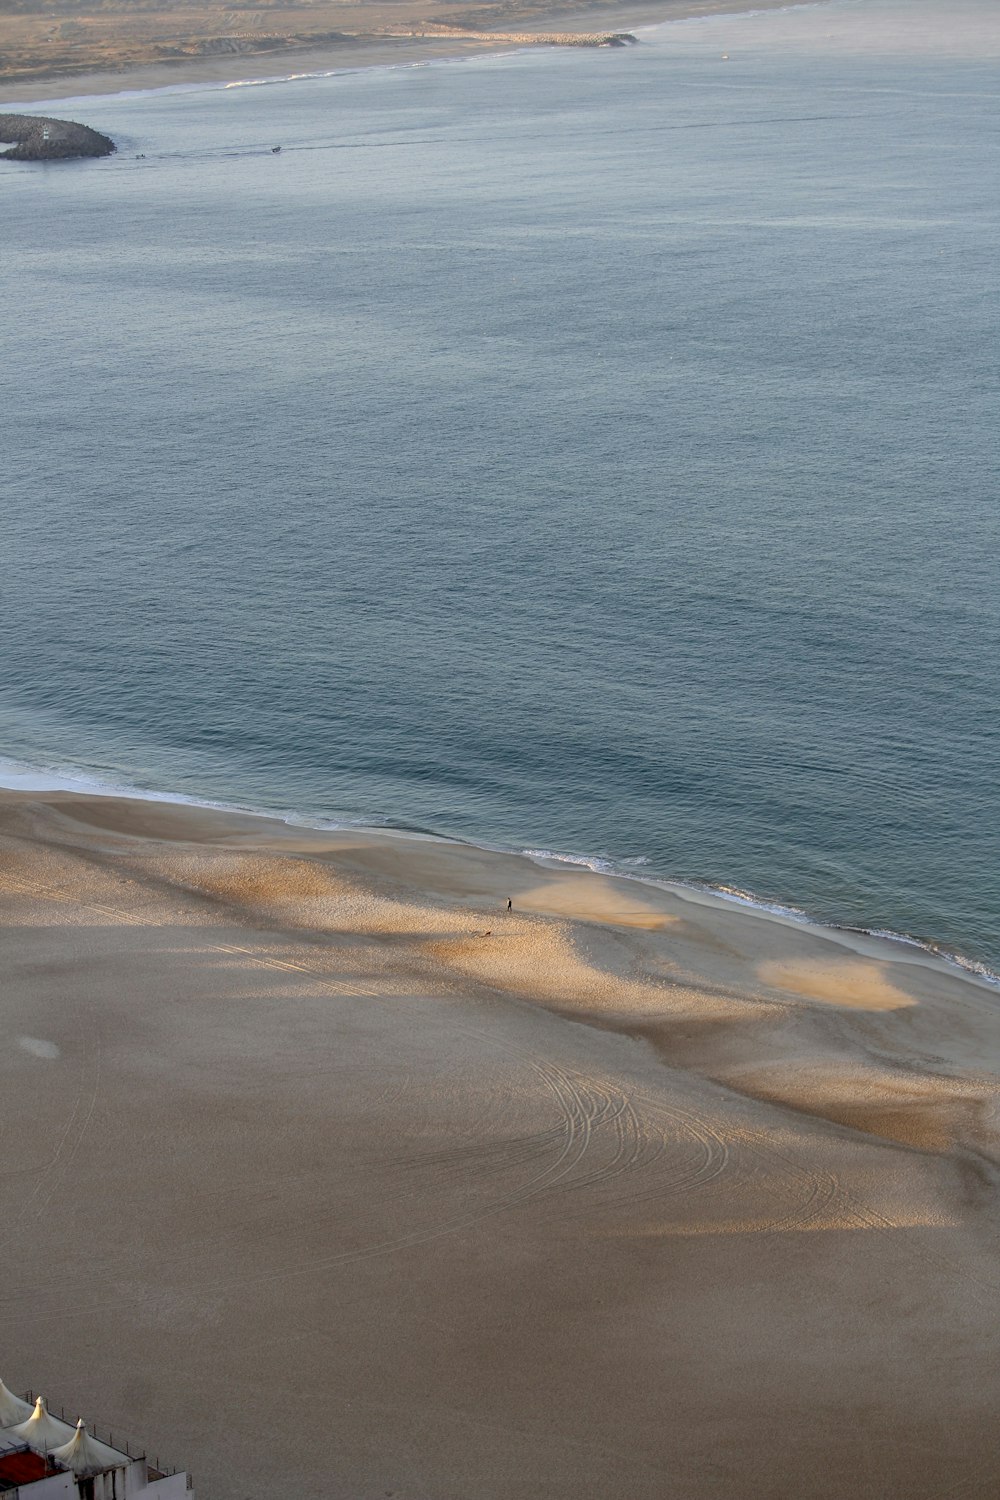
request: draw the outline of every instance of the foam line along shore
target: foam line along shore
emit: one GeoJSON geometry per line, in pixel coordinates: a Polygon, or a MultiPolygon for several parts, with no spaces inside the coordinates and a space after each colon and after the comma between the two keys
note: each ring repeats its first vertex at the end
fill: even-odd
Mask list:
{"type": "Polygon", "coordinates": [[[799,907],[766,899],[741,889],[668,877],[649,868],[645,855],[626,859],[457,838],[440,832],[397,825],[362,814],[323,815],[267,809],[115,785],[78,772],[45,770],[10,761],[0,761],[0,799],[28,800],[37,795],[39,802],[93,809],[90,815],[100,818],[101,804],[113,803],[126,825],[132,820],[140,829],[148,805],[178,809],[178,816],[191,817],[194,830],[200,813],[206,817],[206,833],[220,819],[233,818],[259,834],[264,847],[301,838],[303,854],[318,844],[325,854],[336,851],[340,834],[353,845],[369,837],[377,848],[397,848],[403,867],[414,844],[433,845],[446,861],[450,850],[460,871],[465,855],[474,856],[484,869],[492,855],[497,863],[495,890],[499,896],[510,860],[558,873],[568,872],[620,887],[639,886],[643,899],[666,899],[711,907],[721,918],[738,909],[765,922],[804,928],[852,951],[892,964],[924,964],[986,987],[1000,987],[1000,976],[986,964],[949,951],[931,941],[882,929],[846,926],[820,920],[799,907]]]}

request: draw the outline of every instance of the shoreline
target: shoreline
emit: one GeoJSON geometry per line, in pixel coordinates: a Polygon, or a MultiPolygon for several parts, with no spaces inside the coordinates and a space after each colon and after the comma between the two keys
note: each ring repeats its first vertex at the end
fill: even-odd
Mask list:
{"type": "MultiPolygon", "coordinates": [[[[977,973],[952,956],[908,935],[824,923],[798,908],[760,901],[748,894],[731,889],[630,871],[606,859],[464,840],[437,833],[389,826],[294,822],[269,812],[184,799],[59,789],[0,787],[0,823],[22,811],[65,819],[85,829],[108,830],[128,847],[145,842],[175,841],[337,863],[346,854],[352,868],[408,868],[422,878],[412,882],[414,899],[444,899],[474,908],[484,899],[500,902],[502,890],[532,886],[541,878],[557,889],[571,886],[575,897],[568,906],[558,894],[552,904],[535,898],[528,909],[541,918],[562,918],[588,925],[660,930],[686,911],[709,923],[713,930],[754,932],[754,947],[770,938],[799,950],[842,950],[863,964],[922,971],[927,982],[970,987],[979,994],[994,995],[1000,976],[977,973]],[[645,913],[644,920],[619,919],[617,914],[632,907],[645,913]]],[[[711,989],[717,976],[705,974],[700,977],[711,989]]]]}
{"type": "MultiPolygon", "coordinates": [[[[236,55],[158,61],[112,69],[33,74],[30,78],[0,78],[0,107],[47,104],[111,96],[282,83],[363,69],[461,60],[527,50],[532,42],[496,40],[489,31],[452,36],[436,30],[408,37],[359,33],[337,44],[236,55]]],[[[634,31],[664,24],[794,8],[797,0],[647,0],[647,4],[597,5],[563,14],[559,9],[513,15],[503,30],[539,34],[541,46],[547,33],[585,34],[600,31],[634,31]]]]}
{"type": "Polygon", "coordinates": [[[904,932],[838,923],[811,914],[807,909],[731,886],[672,877],[648,868],[643,858],[637,869],[613,857],[535,847],[522,847],[388,824],[375,824],[360,820],[308,817],[135,788],[83,784],[84,778],[60,777],[0,760],[0,806],[10,800],[79,800],[81,804],[111,802],[130,809],[137,818],[146,807],[177,809],[179,814],[252,820],[263,838],[365,838],[404,846],[423,842],[458,853],[466,851],[500,860],[523,860],[538,867],[636,885],[647,891],[663,892],[672,899],[708,905],[720,913],[739,911],[758,919],[822,935],[853,951],[891,963],[924,965],[993,993],[1000,989],[1000,973],[983,962],[944,948],[933,941],[904,932]]]}

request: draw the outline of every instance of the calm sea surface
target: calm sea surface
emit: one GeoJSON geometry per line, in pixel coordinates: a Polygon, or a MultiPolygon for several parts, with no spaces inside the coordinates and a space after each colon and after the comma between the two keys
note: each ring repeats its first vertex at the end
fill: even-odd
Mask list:
{"type": "Polygon", "coordinates": [[[647,873],[738,887],[826,920],[908,932],[1000,967],[1000,525],[998,521],[998,41],[993,0],[836,0],[832,5],[654,28],[631,50],[526,54],[262,85],[92,100],[60,110],[116,137],[117,158],[46,168],[0,165],[3,285],[0,754],[56,773],[328,820],[383,821],[498,844],[637,861],[647,873]]]}

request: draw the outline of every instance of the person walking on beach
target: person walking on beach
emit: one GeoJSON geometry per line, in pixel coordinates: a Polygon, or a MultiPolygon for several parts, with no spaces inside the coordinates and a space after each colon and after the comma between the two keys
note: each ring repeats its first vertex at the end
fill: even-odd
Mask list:
{"type": "Polygon", "coordinates": [[[507,904],[506,908],[508,912],[512,912],[512,900],[509,896],[507,899],[507,904]]]}

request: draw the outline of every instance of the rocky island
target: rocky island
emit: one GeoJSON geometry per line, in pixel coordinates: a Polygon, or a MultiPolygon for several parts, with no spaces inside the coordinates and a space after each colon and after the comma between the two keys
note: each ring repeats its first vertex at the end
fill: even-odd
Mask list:
{"type": "Polygon", "coordinates": [[[115,143],[106,136],[90,128],[74,122],[19,114],[0,114],[0,159],[16,161],[47,161],[106,156],[116,151],[115,143]]]}

